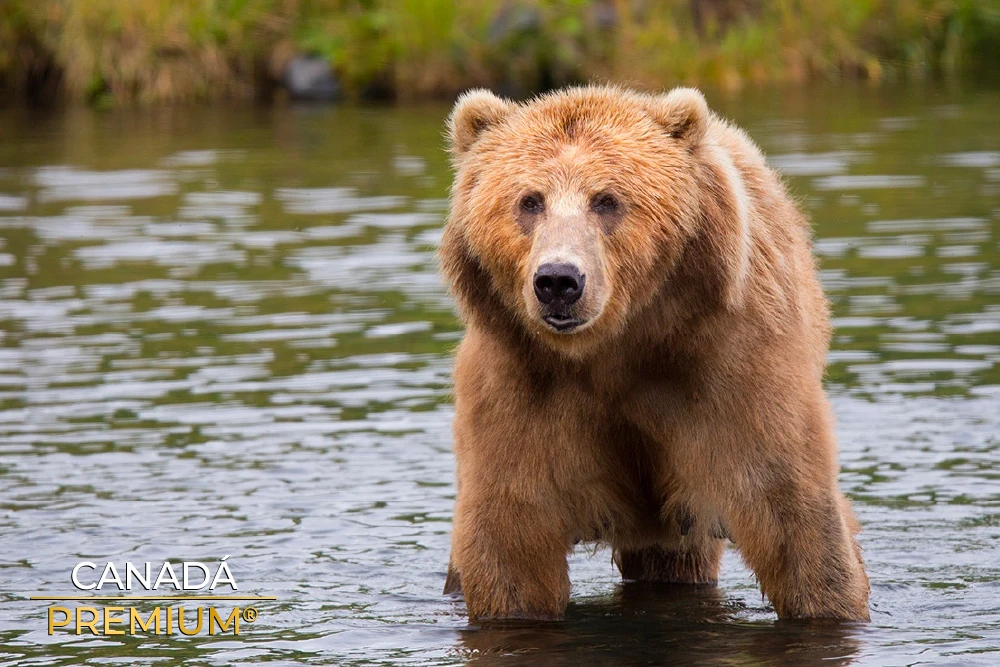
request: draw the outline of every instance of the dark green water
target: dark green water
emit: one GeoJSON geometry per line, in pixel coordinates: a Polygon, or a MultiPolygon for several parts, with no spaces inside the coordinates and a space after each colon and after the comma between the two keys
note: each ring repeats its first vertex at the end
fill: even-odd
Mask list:
{"type": "Polygon", "coordinates": [[[442,596],[454,489],[450,448],[449,353],[461,334],[433,264],[450,181],[441,132],[446,108],[388,109],[175,110],[101,113],[76,110],[42,116],[8,110],[0,120],[0,665],[297,662],[443,664],[479,659],[542,664],[811,664],[1000,664],[1000,90],[844,88],[770,92],[709,101],[751,132],[782,171],[816,223],[817,252],[837,320],[828,384],[839,421],[843,486],[856,503],[872,585],[871,626],[812,626],[777,622],[735,552],[728,553],[719,589],[694,594],[620,586],[608,551],[581,547],[571,560],[573,597],[564,623],[481,628],[468,626],[461,603],[442,596]],[[217,561],[226,555],[242,592],[276,596],[237,637],[98,637],[45,631],[46,604],[28,596],[74,594],[69,572],[78,561],[217,561]]]}

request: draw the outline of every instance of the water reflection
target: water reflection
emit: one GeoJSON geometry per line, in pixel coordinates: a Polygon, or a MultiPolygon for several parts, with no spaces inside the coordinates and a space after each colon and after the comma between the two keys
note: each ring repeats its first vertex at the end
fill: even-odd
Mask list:
{"type": "Polygon", "coordinates": [[[739,605],[735,605],[717,588],[654,586],[631,583],[617,585],[612,596],[577,601],[570,605],[565,622],[549,624],[508,623],[488,624],[462,631],[460,654],[476,663],[503,658],[503,664],[558,664],[563,665],[653,664],[716,665],[720,664],[847,665],[857,656],[861,643],[859,625],[818,622],[747,622],[739,605]]]}

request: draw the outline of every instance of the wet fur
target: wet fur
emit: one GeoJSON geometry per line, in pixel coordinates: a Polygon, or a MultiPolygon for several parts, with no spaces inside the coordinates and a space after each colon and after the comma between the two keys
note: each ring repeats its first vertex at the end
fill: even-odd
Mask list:
{"type": "Polygon", "coordinates": [[[468,329],[456,357],[454,435],[459,478],[447,589],[464,593],[470,618],[560,619],[569,597],[566,555],[579,540],[609,543],[625,579],[698,584],[716,582],[725,538],[731,537],[781,618],[868,619],[868,587],[849,504],[837,488],[837,459],[831,412],[821,384],[830,332],[827,307],[811,256],[808,225],[755,145],[739,130],[709,112],[699,92],[683,89],[655,97],[603,86],[560,91],[519,105],[478,90],[460,99],[448,124],[457,173],[439,260],[468,329]],[[605,229],[607,304],[591,326],[573,335],[554,334],[533,318],[524,296],[534,233],[518,221],[514,205],[521,186],[542,179],[541,188],[613,187],[627,193],[628,204],[615,228],[605,229]]]}

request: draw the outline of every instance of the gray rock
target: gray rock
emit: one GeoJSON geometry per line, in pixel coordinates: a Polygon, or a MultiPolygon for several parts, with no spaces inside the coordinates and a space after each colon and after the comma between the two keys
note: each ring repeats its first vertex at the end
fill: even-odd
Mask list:
{"type": "Polygon", "coordinates": [[[340,86],[330,66],[324,59],[312,56],[300,55],[291,60],[286,68],[282,77],[283,85],[293,99],[321,101],[331,101],[340,97],[340,86]]]}

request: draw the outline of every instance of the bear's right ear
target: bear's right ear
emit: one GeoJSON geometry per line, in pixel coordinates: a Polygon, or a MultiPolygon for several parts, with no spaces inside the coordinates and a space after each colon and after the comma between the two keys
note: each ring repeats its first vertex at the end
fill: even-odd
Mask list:
{"type": "Polygon", "coordinates": [[[448,122],[448,131],[451,151],[455,157],[461,157],[469,150],[483,131],[503,121],[514,107],[512,102],[500,98],[491,92],[483,89],[476,89],[462,94],[457,101],[448,122]]]}
{"type": "Polygon", "coordinates": [[[693,88],[675,88],[666,94],[654,96],[648,100],[646,107],[647,113],[673,137],[696,143],[703,137],[708,127],[710,112],[705,99],[701,92],[693,88]]]}

